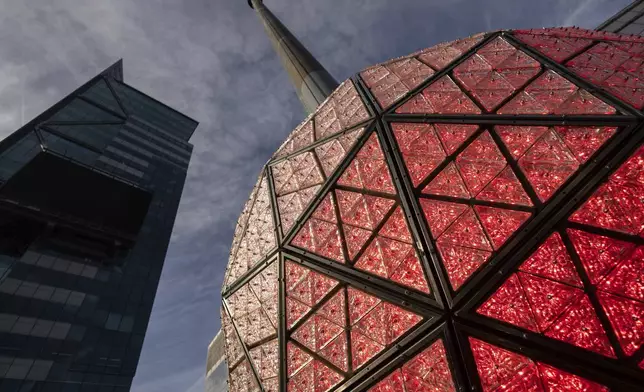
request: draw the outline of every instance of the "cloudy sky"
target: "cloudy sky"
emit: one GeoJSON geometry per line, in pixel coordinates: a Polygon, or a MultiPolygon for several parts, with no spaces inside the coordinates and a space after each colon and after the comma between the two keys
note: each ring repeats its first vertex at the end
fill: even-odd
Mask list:
{"type": "MultiPolygon", "coordinates": [[[[118,59],[124,58],[125,82],[198,120],[200,125],[191,141],[195,147],[181,204],[134,385],[133,392],[202,392],[206,346],[219,328],[219,294],[235,221],[263,164],[304,114],[256,17],[243,0],[4,0],[0,1],[0,138],[10,133],[118,59]]],[[[572,25],[593,28],[631,0],[265,0],[267,4],[339,81],[366,66],[444,41],[494,29],[572,25]]]]}

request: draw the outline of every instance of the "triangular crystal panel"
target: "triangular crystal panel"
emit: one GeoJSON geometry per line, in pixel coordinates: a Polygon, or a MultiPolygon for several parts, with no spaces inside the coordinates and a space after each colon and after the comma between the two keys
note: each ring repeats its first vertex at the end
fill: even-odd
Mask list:
{"type": "Polygon", "coordinates": [[[423,193],[429,194],[440,195],[469,199],[471,196],[456,166],[452,161],[423,189],[423,193]]]}
{"type": "Polygon", "coordinates": [[[644,181],[640,180],[644,170],[644,147],[640,147],[637,152],[614,173],[605,184],[595,191],[591,197],[571,216],[570,220],[576,222],[632,234],[640,234],[644,228],[644,210],[640,196],[644,190],[644,181]]]}
{"type": "Polygon", "coordinates": [[[538,35],[523,33],[515,33],[514,36],[525,43],[531,46],[545,55],[553,59],[554,61],[561,62],[581,51],[592,44],[593,40],[582,38],[577,38],[553,37],[545,35],[538,35]]]}
{"type": "Polygon", "coordinates": [[[636,108],[641,109],[644,104],[644,87],[640,80],[641,74],[639,70],[640,56],[641,52],[638,44],[614,42],[601,42],[590,47],[592,40],[587,38],[579,38],[564,34],[555,37],[525,33],[515,35],[520,39],[532,46],[557,62],[564,63],[571,70],[590,82],[595,83],[636,108]]]}
{"type": "Polygon", "coordinates": [[[599,300],[608,317],[620,343],[626,355],[631,356],[641,347],[644,342],[644,303],[621,297],[607,293],[599,292],[598,294],[599,300]]]}
{"type": "Polygon", "coordinates": [[[360,150],[339,179],[337,184],[351,187],[387,193],[395,193],[395,191],[389,170],[376,133],[374,132],[369,137],[366,143],[360,150]]]}
{"type": "Polygon", "coordinates": [[[351,80],[346,80],[321,104],[314,116],[315,140],[320,140],[340,132],[368,119],[370,116],[359,94],[351,80]]]}
{"type": "Polygon", "coordinates": [[[453,392],[456,390],[442,339],[439,339],[400,367],[396,369],[388,376],[369,390],[371,392],[417,391],[430,391],[453,392]]]}
{"type": "Polygon", "coordinates": [[[413,245],[410,232],[400,207],[397,207],[362,255],[356,262],[355,268],[369,272],[405,286],[411,287],[429,295],[430,291],[420,259],[413,245]]]}
{"type": "Polygon", "coordinates": [[[579,286],[581,281],[571,263],[570,256],[566,254],[559,233],[550,236],[519,268],[519,272],[511,275],[494,294],[477,309],[478,313],[594,352],[614,358],[614,352],[596,313],[588,297],[579,286]],[[578,333],[581,329],[585,333],[578,333]]]}
{"type": "Polygon", "coordinates": [[[559,369],[543,363],[535,361],[523,355],[512,352],[475,338],[470,337],[469,341],[482,387],[483,392],[502,391],[522,391],[545,392],[565,391],[576,392],[609,392],[608,388],[589,380],[563,371],[559,369]]]}
{"type": "Polygon", "coordinates": [[[410,91],[419,85],[434,74],[434,70],[417,59],[412,57],[391,62],[369,68],[361,72],[360,75],[382,108],[386,109],[410,91]]]}
{"type": "Polygon", "coordinates": [[[419,113],[432,114],[480,114],[481,110],[471,100],[454,82],[450,77],[446,75],[435,81],[426,88],[396,109],[396,113],[403,113],[415,114],[419,113]]]}
{"type": "Polygon", "coordinates": [[[346,156],[351,148],[360,137],[363,134],[364,128],[359,128],[342,135],[323,144],[315,147],[315,152],[318,158],[324,172],[327,177],[331,175],[346,156]]]}
{"type": "Polygon", "coordinates": [[[440,44],[423,50],[418,53],[418,58],[425,63],[429,65],[436,70],[440,70],[474,46],[483,39],[484,35],[482,34],[478,34],[470,37],[440,44]]]}
{"type": "Polygon", "coordinates": [[[616,113],[616,109],[603,101],[577,86],[552,70],[548,70],[522,90],[513,98],[498,110],[497,114],[559,114],[604,115],[616,113]]]}
{"type": "Polygon", "coordinates": [[[455,78],[468,90],[487,111],[492,111],[512,94],[540,71],[541,67],[539,63],[526,54],[510,45],[503,37],[498,37],[485,45],[474,54],[454,69],[455,78]]]}
{"type": "Polygon", "coordinates": [[[391,126],[414,186],[416,186],[436,168],[445,158],[445,153],[437,136],[433,125],[429,124],[399,123],[392,123],[391,126]]]}
{"type": "MultiPolygon", "coordinates": [[[[398,341],[400,337],[420,323],[423,317],[349,285],[336,289],[338,282],[334,281],[334,285],[323,292],[328,294],[335,289],[334,295],[325,295],[323,302],[319,301],[313,304],[317,309],[295,327],[288,325],[290,340],[287,346],[287,371],[289,379],[289,389],[297,387],[292,383],[301,381],[304,376],[297,375],[307,373],[306,366],[324,365],[334,385],[344,379],[343,372],[355,371],[398,341]],[[353,358],[350,364],[348,358],[353,358]]],[[[316,276],[321,275],[297,264],[286,261],[286,274],[287,300],[291,298],[292,290],[287,288],[298,285],[290,280],[305,281],[308,276],[312,276],[312,281],[316,281],[316,276]]],[[[311,377],[317,382],[318,374],[311,377]]],[[[317,291],[314,283],[313,292],[317,291]]]]}
{"type": "Polygon", "coordinates": [[[518,163],[519,167],[532,186],[540,200],[545,202],[579,169],[581,165],[593,155],[614,133],[615,128],[603,127],[559,126],[555,128],[528,126],[496,126],[495,131],[518,163]]]}

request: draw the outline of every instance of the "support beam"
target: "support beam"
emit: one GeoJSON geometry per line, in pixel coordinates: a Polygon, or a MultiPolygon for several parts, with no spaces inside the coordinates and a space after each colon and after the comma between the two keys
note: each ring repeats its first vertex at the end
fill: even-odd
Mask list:
{"type": "Polygon", "coordinates": [[[309,113],[314,112],[321,103],[338,87],[338,83],[315,58],[293,35],[268,8],[264,5],[262,0],[248,0],[249,4],[256,12],[263,24],[268,35],[288,74],[305,109],[309,113]]]}

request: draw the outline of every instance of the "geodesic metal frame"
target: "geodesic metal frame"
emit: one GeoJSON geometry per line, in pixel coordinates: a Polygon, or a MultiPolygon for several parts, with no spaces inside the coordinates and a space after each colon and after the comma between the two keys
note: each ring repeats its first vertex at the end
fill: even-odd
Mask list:
{"type": "MultiPolygon", "coordinates": [[[[412,327],[354,371],[350,364],[344,372],[324,357],[300,344],[295,345],[331,369],[342,373],[342,380],[328,390],[377,390],[379,382],[395,383],[392,377],[399,367],[438,341],[442,342],[453,389],[496,390],[481,382],[480,358],[473,354],[474,338],[496,347],[496,357],[532,358],[523,364],[528,378],[537,374],[541,388],[553,388],[546,378],[555,373],[562,382],[574,378],[577,384],[592,380],[588,390],[602,390],[599,383],[613,390],[635,390],[643,383],[644,347],[627,356],[597,297],[596,288],[565,231],[569,227],[630,242],[634,247],[644,245],[642,238],[595,226],[566,222],[566,218],[582,205],[642,144],[643,116],[641,111],[591,83],[562,64],[601,44],[604,39],[617,40],[619,36],[604,33],[553,29],[555,40],[589,40],[593,42],[556,61],[533,47],[505,31],[487,34],[416,86],[395,99],[396,103],[383,110],[361,74],[351,78],[370,116],[331,136],[325,137],[270,161],[264,173],[268,180],[278,248],[269,253],[263,260],[278,260],[279,266],[278,327],[268,339],[278,338],[280,363],[279,370],[279,391],[287,388],[287,339],[345,286],[351,286],[423,317],[422,321],[412,327]],[[469,276],[458,290],[454,290],[419,200],[423,198],[422,189],[436,177],[483,133],[489,134],[532,202],[531,207],[503,206],[531,214],[482,265],[469,276]],[[535,114],[521,115],[488,113],[471,92],[457,81],[459,89],[481,112],[477,114],[401,114],[396,111],[444,76],[454,76],[455,69],[499,37],[540,63],[540,70],[493,107],[503,107],[543,74],[552,70],[614,108],[619,114],[535,114]],[[588,296],[611,345],[618,355],[612,359],[517,326],[510,322],[477,314],[477,309],[497,291],[553,231],[561,232],[565,246],[583,283],[584,298],[588,296]],[[496,125],[551,126],[603,126],[616,128],[613,134],[591,154],[593,158],[580,164],[570,178],[564,180],[549,198],[542,201],[497,132],[496,125]],[[340,243],[345,260],[343,264],[291,243],[324,201],[325,196],[330,193],[335,216],[341,217],[337,191],[358,192],[364,195],[392,199],[394,203],[375,227],[356,255],[348,259],[347,241],[340,243]],[[360,128],[365,129],[330,175],[325,176],[314,197],[289,230],[282,230],[273,174],[275,164],[360,128]],[[430,291],[425,293],[353,267],[399,206],[401,207],[430,291]],[[475,124],[478,128],[471,134],[418,184],[414,186],[391,123],[426,124],[475,124]],[[300,265],[339,282],[288,329],[287,324],[287,263],[300,265]],[[374,134],[381,148],[396,192],[390,194],[368,189],[358,189],[337,183],[374,134]]],[[[226,301],[261,272],[268,262],[259,262],[223,291],[224,310],[231,319],[235,332],[240,331],[226,301]]],[[[273,390],[261,385],[261,372],[250,358],[249,348],[239,339],[260,390],[273,390]]],[[[467,204],[471,206],[497,207],[505,203],[478,200],[471,196],[467,204]]],[[[345,238],[342,219],[338,219],[337,226],[341,238],[345,238]]],[[[433,199],[454,202],[454,198],[433,195],[433,199]]],[[[349,315],[348,300],[345,293],[345,312],[349,315]]],[[[353,353],[347,349],[349,364],[353,353]]],[[[348,324],[344,332],[349,340],[348,324]]],[[[633,42],[643,42],[635,38],[628,38],[633,42]]],[[[322,166],[314,153],[318,167],[322,166]]],[[[326,390],[311,386],[312,390],[326,390]]]]}

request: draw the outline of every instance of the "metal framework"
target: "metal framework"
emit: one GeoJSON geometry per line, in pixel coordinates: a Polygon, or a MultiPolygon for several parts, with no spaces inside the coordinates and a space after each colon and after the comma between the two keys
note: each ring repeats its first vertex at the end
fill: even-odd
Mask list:
{"type": "MultiPolygon", "coordinates": [[[[378,94],[368,82],[369,69],[351,78],[368,116],[330,135],[324,135],[274,157],[265,168],[277,246],[233,282],[227,282],[223,289],[224,305],[258,386],[249,385],[247,390],[367,391],[382,382],[394,387],[403,385],[392,376],[406,363],[442,342],[449,383],[443,385],[444,390],[499,391],[484,379],[478,350],[486,344],[504,354],[526,359],[525,369],[554,369],[562,380],[573,380],[591,390],[636,391],[644,386],[644,327],[628,331],[641,339],[627,354],[623,340],[601,302],[595,282],[566,230],[574,229],[643,247],[642,235],[568,220],[642,145],[644,134],[644,115],[638,106],[572,69],[571,60],[613,43],[644,49],[644,40],[631,37],[625,43],[619,35],[556,28],[551,31],[495,32],[478,38],[466,48],[457,42],[437,47],[460,47],[461,53],[396,99],[394,104],[382,109],[378,94]],[[615,356],[604,355],[571,340],[563,340],[513,324],[512,320],[482,315],[480,309],[554,232],[559,234],[580,280],[579,288],[594,310],[615,356]],[[350,345],[358,324],[352,324],[348,288],[359,290],[421,318],[364,363],[354,367],[353,348],[346,349],[346,368],[301,341],[296,335],[338,295],[343,296],[345,344],[350,345]],[[451,203],[472,209],[480,207],[515,211],[529,216],[509,233],[502,244],[491,249],[489,258],[455,290],[421,201],[425,200],[451,203]],[[496,126],[594,127],[615,128],[611,137],[596,146],[589,157],[544,200],[499,132],[496,126]],[[423,190],[483,135],[489,135],[530,201],[523,205],[509,202],[428,194],[423,190]],[[539,69],[490,110],[480,103],[480,96],[457,78],[458,69],[500,40],[539,63],[539,69]],[[276,191],[286,182],[278,181],[280,164],[313,150],[316,167],[323,167],[318,149],[362,127],[362,135],[350,146],[330,175],[321,171],[314,197],[286,231],[282,226],[282,201],[276,191]],[[417,256],[428,287],[428,292],[355,266],[400,206],[410,234],[410,245],[417,256]],[[499,114],[495,111],[518,98],[525,88],[552,71],[616,110],[605,114],[577,112],[534,114],[499,114]],[[478,127],[415,184],[394,127],[395,123],[416,124],[472,124],[478,127]],[[229,304],[241,289],[252,285],[272,261],[278,262],[277,332],[249,346],[245,341],[253,326],[239,326],[229,304]],[[339,191],[391,201],[358,250],[350,257],[339,191]],[[443,77],[450,77],[459,89],[476,107],[477,113],[399,113],[402,108],[438,84],[443,77]],[[374,135],[381,150],[395,190],[391,192],[341,183],[366,146],[374,146],[374,135]],[[288,272],[297,266],[337,282],[289,326],[288,300],[294,295],[288,272]],[[328,248],[305,249],[297,239],[320,213],[329,196],[337,222],[327,221],[328,227],[337,227],[343,261],[329,257],[328,248]],[[288,347],[295,347],[339,376],[331,384],[317,385],[288,386],[291,378],[301,380],[289,367],[293,360],[288,347]],[[279,345],[279,383],[269,383],[264,363],[249,352],[276,337],[279,345]],[[557,61],[544,48],[525,42],[521,34],[542,34],[545,42],[588,42],[557,61]]],[[[311,133],[329,122],[324,114],[333,100],[333,95],[293,134],[295,138],[311,122],[311,133]]],[[[405,66],[432,52],[433,48],[384,64],[373,72],[405,66]]],[[[563,390],[563,386],[545,382],[543,371],[525,374],[545,384],[544,390],[563,390]]],[[[342,110],[335,106],[336,118],[342,118],[342,110]]],[[[632,214],[644,214],[640,204],[632,214]]],[[[229,365],[232,374],[241,361],[229,365]]],[[[642,72],[641,66],[629,72],[642,72]]],[[[263,294],[250,290],[259,298],[263,294]]]]}

